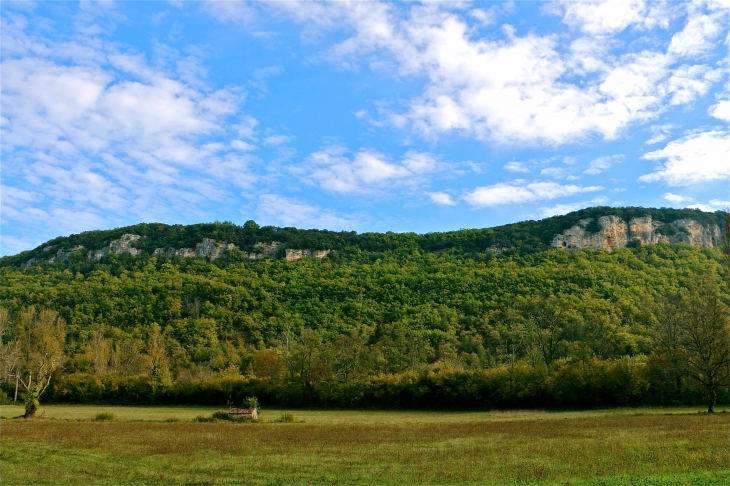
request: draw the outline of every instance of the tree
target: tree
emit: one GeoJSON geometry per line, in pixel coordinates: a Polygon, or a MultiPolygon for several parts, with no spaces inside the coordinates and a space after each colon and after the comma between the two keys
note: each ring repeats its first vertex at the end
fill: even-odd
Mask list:
{"type": "Polygon", "coordinates": [[[125,377],[136,375],[141,373],[144,368],[143,358],[141,352],[143,345],[141,340],[129,338],[123,338],[115,343],[110,359],[112,371],[120,374],[125,377]]]}
{"type": "Polygon", "coordinates": [[[251,366],[251,370],[257,378],[273,383],[277,382],[281,374],[282,366],[277,354],[272,349],[255,350],[251,366]]]}
{"type": "Polygon", "coordinates": [[[160,385],[168,384],[170,380],[170,374],[168,366],[167,349],[163,341],[163,336],[161,332],[161,327],[155,321],[150,325],[148,341],[145,349],[146,353],[145,358],[148,369],[151,375],[150,383],[152,388],[151,400],[155,400],[160,385]]]}
{"type": "Polygon", "coordinates": [[[677,399],[681,395],[683,374],[685,374],[686,357],[685,340],[685,329],[687,318],[680,295],[673,298],[664,298],[659,301],[654,311],[656,321],[653,331],[653,338],[655,347],[654,354],[661,359],[663,372],[671,378],[677,399]]]}
{"type": "Polygon", "coordinates": [[[10,325],[9,312],[5,307],[0,307],[0,382],[8,380],[12,377],[14,380],[18,380],[16,371],[21,355],[18,343],[14,340],[9,340],[6,343],[6,336],[10,331],[10,325]]]}
{"type": "Polygon", "coordinates": [[[551,296],[547,298],[541,297],[531,298],[523,303],[520,310],[528,324],[528,328],[532,333],[546,366],[550,366],[557,357],[566,336],[566,328],[572,316],[569,303],[555,297],[551,296]]]}
{"type": "Polygon", "coordinates": [[[104,335],[105,331],[104,326],[102,325],[91,333],[91,337],[89,345],[89,352],[91,355],[94,373],[98,375],[107,373],[110,359],[110,352],[109,345],[104,335]]]}
{"type": "Polygon", "coordinates": [[[722,302],[718,287],[708,276],[695,276],[691,284],[689,295],[683,300],[682,341],[688,373],[706,389],[708,396],[708,413],[713,413],[719,387],[730,386],[730,315],[727,306],[722,302]]]}
{"type": "Polygon", "coordinates": [[[21,355],[21,364],[17,376],[17,380],[25,389],[24,405],[26,418],[33,417],[38,409],[40,398],[50,384],[53,374],[61,369],[65,359],[64,350],[66,331],[66,322],[55,311],[48,309],[36,310],[34,305],[21,310],[18,316],[15,332],[21,355]]]}

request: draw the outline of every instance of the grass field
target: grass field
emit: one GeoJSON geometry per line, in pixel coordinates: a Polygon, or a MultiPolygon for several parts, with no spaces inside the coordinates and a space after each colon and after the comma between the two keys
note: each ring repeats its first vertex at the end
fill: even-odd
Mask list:
{"type": "Polygon", "coordinates": [[[0,482],[4,484],[496,484],[677,485],[730,485],[730,413],[697,414],[697,409],[627,409],[574,412],[513,411],[505,412],[459,412],[293,411],[294,423],[273,423],[284,410],[264,410],[257,424],[197,423],[189,421],[197,415],[210,414],[214,409],[189,407],[135,407],[43,406],[44,419],[27,421],[7,419],[23,412],[19,407],[0,407],[0,482]],[[91,421],[99,413],[112,413],[115,420],[102,422],[91,421]]]}

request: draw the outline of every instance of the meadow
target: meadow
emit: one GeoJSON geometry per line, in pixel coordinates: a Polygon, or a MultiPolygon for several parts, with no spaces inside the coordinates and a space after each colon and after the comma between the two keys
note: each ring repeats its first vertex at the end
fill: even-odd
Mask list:
{"type": "Polygon", "coordinates": [[[9,419],[22,413],[21,407],[3,406],[0,410],[0,476],[3,484],[472,484],[494,485],[541,484],[597,485],[722,485],[730,483],[730,413],[702,414],[695,408],[660,408],[618,409],[570,412],[522,411],[476,412],[344,411],[266,409],[258,423],[197,423],[192,420],[199,415],[209,416],[216,409],[204,407],[53,406],[42,407],[41,418],[27,421],[9,419]],[[292,423],[276,423],[285,412],[295,416],[292,423]],[[100,415],[108,420],[94,421],[100,415]]]}

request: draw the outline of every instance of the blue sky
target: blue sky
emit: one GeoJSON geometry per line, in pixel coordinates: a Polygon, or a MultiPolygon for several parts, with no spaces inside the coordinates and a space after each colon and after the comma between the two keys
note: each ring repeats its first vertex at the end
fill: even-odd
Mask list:
{"type": "Polygon", "coordinates": [[[230,221],[338,230],[426,232],[490,226],[553,215],[595,205],[720,208],[729,205],[728,180],[730,176],[729,1],[655,2],[614,0],[583,2],[210,2],[1,2],[2,254],[15,254],[56,236],[145,222],[184,223],[230,221]]]}

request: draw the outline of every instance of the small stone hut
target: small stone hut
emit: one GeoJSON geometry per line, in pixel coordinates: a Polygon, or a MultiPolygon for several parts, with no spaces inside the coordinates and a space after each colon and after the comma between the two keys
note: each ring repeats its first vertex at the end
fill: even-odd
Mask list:
{"type": "Polygon", "coordinates": [[[234,418],[250,418],[255,420],[258,419],[258,414],[256,408],[231,408],[229,411],[229,415],[234,418]]]}

